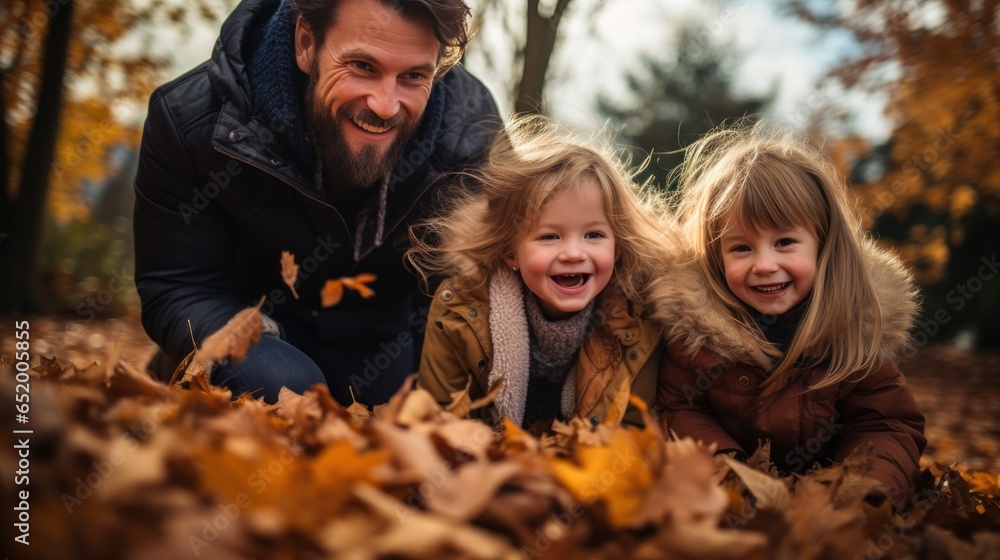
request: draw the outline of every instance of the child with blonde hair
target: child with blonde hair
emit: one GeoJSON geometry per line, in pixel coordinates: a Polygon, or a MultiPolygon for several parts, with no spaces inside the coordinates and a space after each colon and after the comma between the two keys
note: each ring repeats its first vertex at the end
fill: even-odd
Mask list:
{"type": "Polygon", "coordinates": [[[677,212],[680,251],[668,276],[657,277],[650,289],[656,317],[667,327],[668,350],[659,379],[658,399],[670,431],[717,445],[718,452],[745,458],[763,441],[770,440],[771,459],[784,474],[842,460],[861,444],[873,443],[876,456],[871,474],[883,492],[904,490],[914,482],[925,443],[923,418],[894,360],[907,343],[918,307],[912,278],[898,259],[866,239],[842,177],[821,153],[791,135],[770,132],[760,124],[715,130],[685,150],[677,212]]]}
{"type": "MultiPolygon", "coordinates": [[[[462,175],[465,191],[447,214],[423,224],[419,234],[413,233],[414,248],[406,255],[422,277],[445,276],[431,303],[417,384],[444,405],[452,401],[453,395],[469,386],[472,398],[482,397],[501,384],[493,404],[479,414],[492,424],[509,417],[515,425],[541,431],[555,419],[570,421],[575,415],[594,425],[605,422],[622,390],[653,400],[662,345],[661,327],[643,315],[644,284],[656,266],[662,236],[652,215],[652,198],[640,196],[621,164],[605,150],[574,138],[572,134],[544,118],[518,118],[494,143],[483,166],[462,175]]],[[[639,413],[630,407],[626,415],[612,419],[641,424],[639,413]]]]}

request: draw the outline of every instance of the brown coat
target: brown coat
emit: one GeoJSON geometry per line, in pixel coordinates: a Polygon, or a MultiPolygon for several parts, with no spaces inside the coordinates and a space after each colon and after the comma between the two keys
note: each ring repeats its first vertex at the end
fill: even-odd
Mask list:
{"type": "MultiPolygon", "coordinates": [[[[598,296],[595,312],[596,324],[592,326],[580,352],[576,366],[575,414],[595,425],[601,423],[608,413],[624,381],[630,385],[631,393],[650,403],[655,396],[659,364],[665,344],[662,339],[662,327],[643,317],[635,307],[609,287],[598,296]]],[[[463,390],[472,377],[471,395],[474,400],[489,393],[488,376],[493,366],[494,349],[490,331],[490,310],[487,286],[470,291],[457,288],[452,280],[446,280],[438,289],[431,304],[419,371],[418,386],[430,392],[440,404],[451,403],[451,393],[463,390]]],[[[640,414],[630,406],[623,422],[638,425],[642,424],[640,414]]],[[[494,407],[489,407],[479,416],[494,424],[499,420],[494,407]]]]}
{"type": "Polygon", "coordinates": [[[660,374],[658,396],[668,427],[679,435],[717,444],[719,450],[735,450],[750,455],[762,440],[771,440],[771,459],[782,472],[803,472],[817,462],[824,466],[843,459],[862,442],[874,442],[877,458],[872,475],[890,492],[910,487],[917,476],[919,458],[925,446],[924,419],[894,359],[907,343],[917,309],[911,277],[896,258],[870,244],[866,244],[866,261],[882,307],[884,333],[880,341],[882,366],[859,382],[848,382],[814,391],[806,391],[807,386],[817,383],[825,373],[823,366],[791,370],[779,378],[770,380],[771,360],[741,334],[721,304],[710,297],[707,282],[697,265],[683,266],[653,285],[654,316],[666,326],[670,343],[660,374]]]}

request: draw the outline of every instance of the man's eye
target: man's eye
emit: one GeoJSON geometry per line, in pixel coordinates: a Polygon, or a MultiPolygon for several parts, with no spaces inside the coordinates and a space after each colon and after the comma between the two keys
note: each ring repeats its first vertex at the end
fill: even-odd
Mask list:
{"type": "Polygon", "coordinates": [[[362,61],[353,61],[348,63],[360,70],[365,71],[371,71],[372,67],[369,63],[362,61]]]}
{"type": "Polygon", "coordinates": [[[420,81],[425,79],[425,75],[419,72],[410,72],[405,74],[405,78],[409,80],[416,81],[420,81]]]}

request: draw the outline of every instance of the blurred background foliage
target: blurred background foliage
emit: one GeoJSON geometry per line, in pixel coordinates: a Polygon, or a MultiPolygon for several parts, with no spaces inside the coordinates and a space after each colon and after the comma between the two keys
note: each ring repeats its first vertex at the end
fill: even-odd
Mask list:
{"type": "MultiPolygon", "coordinates": [[[[995,263],[1000,243],[1000,95],[1000,0],[859,0],[836,3],[802,0],[773,0],[783,15],[826,33],[848,34],[853,42],[834,70],[813,86],[813,92],[831,91],[863,96],[887,95],[885,111],[892,133],[875,142],[851,128],[851,105],[828,93],[811,100],[799,126],[825,148],[855,187],[867,225],[882,242],[895,247],[912,267],[925,293],[922,332],[937,341],[955,340],[965,345],[1000,348],[1000,329],[990,328],[1000,310],[1000,283],[995,263]]],[[[215,30],[235,4],[233,0],[11,0],[0,8],[0,312],[65,314],[83,319],[124,313],[137,305],[132,277],[131,190],[144,107],[152,88],[179,73],[160,39],[167,27],[179,43],[207,24],[215,30]]],[[[621,74],[628,90],[624,98],[603,91],[603,76],[590,76],[597,94],[591,110],[595,122],[606,122],[636,166],[649,160],[638,177],[666,189],[668,172],[682,159],[678,151],[716,124],[739,117],[776,118],[773,92],[743,92],[734,78],[746,59],[709,21],[680,17],[663,22],[664,34],[649,37],[650,47],[628,60],[617,60],[605,70],[621,74]]],[[[561,39],[567,21],[575,19],[594,30],[606,24],[608,7],[627,0],[588,3],[584,0],[472,0],[476,23],[482,30],[465,61],[475,73],[505,76],[506,91],[494,91],[512,110],[551,113],[545,88],[573,76],[573,64],[553,64],[560,49],[573,49],[561,39]]],[[[710,4],[719,14],[746,0],[710,4]]]]}

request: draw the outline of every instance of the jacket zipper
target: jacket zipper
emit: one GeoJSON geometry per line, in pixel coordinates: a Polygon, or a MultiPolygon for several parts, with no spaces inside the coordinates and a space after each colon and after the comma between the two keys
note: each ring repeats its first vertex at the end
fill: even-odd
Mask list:
{"type": "Polygon", "coordinates": [[[217,145],[213,144],[213,148],[218,152],[237,161],[244,163],[269,175],[287,185],[299,194],[332,210],[340,222],[350,241],[350,246],[354,247],[354,237],[347,226],[346,222],[338,209],[327,202],[313,196],[307,193],[273,171],[249,161],[223,149],[217,145]]]}

